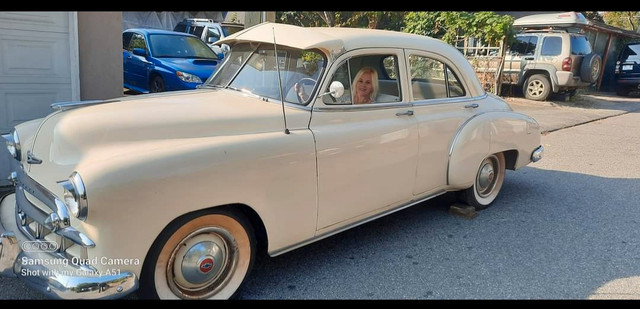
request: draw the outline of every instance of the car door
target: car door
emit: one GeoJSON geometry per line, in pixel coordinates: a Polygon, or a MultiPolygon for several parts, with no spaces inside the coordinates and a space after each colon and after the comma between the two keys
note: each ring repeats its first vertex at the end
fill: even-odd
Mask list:
{"type": "Polygon", "coordinates": [[[447,175],[450,146],[459,128],[482,108],[476,99],[469,96],[466,84],[454,63],[442,56],[424,51],[406,50],[406,56],[409,69],[410,89],[410,100],[413,104],[414,116],[417,122],[419,139],[418,162],[414,191],[415,196],[435,193],[443,189],[447,182],[447,175]]]}
{"type": "Polygon", "coordinates": [[[131,32],[123,32],[123,72],[124,84],[131,85],[131,76],[129,70],[130,60],[133,56],[132,51],[129,47],[130,43],[133,33],[131,32]]]}
{"type": "Polygon", "coordinates": [[[505,59],[503,67],[503,81],[508,83],[517,84],[523,76],[525,70],[529,70],[535,68],[535,54],[538,41],[538,36],[532,34],[530,35],[520,35],[516,37],[516,41],[511,45],[507,55],[505,55],[505,59]]]}
{"type": "Polygon", "coordinates": [[[138,48],[146,50],[149,56],[149,50],[148,45],[144,37],[141,33],[133,33],[129,47],[131,53],[129,59],[128,68],[130,76],[131,85],[145,89],[148,89],[149,82],[148,78],[149,74],[149,68],[151,64],[144,56],[134,55],[133,50],[134,48],[138,48]]]}
{"type": "Polygon", "coordinates": [[[316,141],[318,177],[318,230],[331,229],[342,226],[411,200],[417,164],[418,139],[417,124],[413,115],[412,106],[406,99],[406,77],[403,53],[401,49],[364,49],[341,56],[330,70],[321,89],[326,93],[331,82],[338,81],[346,88],[344,95],[338,98],[325,94],[315,102],[310,126],[316,141]],[[377,71],[379,83],[377,100],[373,103],[352,105],[351,84],[359,69],[364,67],[370,67],[377,71]]]}

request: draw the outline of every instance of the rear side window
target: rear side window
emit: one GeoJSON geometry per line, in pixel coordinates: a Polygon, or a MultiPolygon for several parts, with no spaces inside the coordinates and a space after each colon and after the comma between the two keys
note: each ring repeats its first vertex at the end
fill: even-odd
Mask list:
{"type": "Polygon", "coordinates": [[[590,54],[592,50],[589,42],[585,36],[571,36],[571,54],[576,55],[586,55],[590,54]]]}
{"type": "Polygon", "coordinates": [[[518,36],[513,44],[512,44],[510,49],[512,54],[521,55],[534,55],[537,44],[538,38],[537,36],[518,36]]]}
{"type": "Polygon", "coordinates": [[[126,49],[129,51],[133,51],[134,48],[140,48],[146,50],[147,50],[147,48],[146,43],[144,38],[141,34],[137,33],[134,33],[132,37],[129,45],[126,49]]]}
{"type": "Polygon", "coordinates": [[[128,50],[128,47],[130,42],[133,35],[133,33],[131,32],[126,32],[124,33],[123,34],[123,50],[128,50]]]}
{"type": "Polygon", "coordinates": [[[544,38],[543,43],[541,49],[541,56],[556,56],[561,54],[562,50],[562,38],[560,37],[548,37],[544,38]]]}
{"type": "Polygon", "coordinates": [[[173,31],[180,32],[186,32],[186,23],[181,23],[183,22],[179,23],[175,26],[175,27],[173,31]]]}
{"type": "Polygon", "coordinates": [[[627,61],[633,61],[640,62],[640,43],[636,43],[638,44],[630,44],[626,46],[625,47],[621,54],[620,61],[624,62],[627,61]]]}

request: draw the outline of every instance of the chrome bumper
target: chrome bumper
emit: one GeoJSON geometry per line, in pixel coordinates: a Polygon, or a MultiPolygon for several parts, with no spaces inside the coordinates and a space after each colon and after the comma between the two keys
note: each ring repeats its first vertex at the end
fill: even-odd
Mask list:
{"type": "MultiPolygon", "coordinates": [[[[37,196],[41,187],[36,188],[30,187],[23,188],[31,179],[18,167],[18,176],[15,180],[17,187],[15,193],[0,199],[0,276],[15,277],[25,280],[28,284],[51,298],[70,299],[107,299],[120,298],[138,289],[138,279],[134,273],[122,271],[116,274],[102,275],[94,271],[90,267],[74,265],[70,259],[65,257],[58,252],[50,252],[24,247],[25,243],[31,244],[36,243],[42,244],[48,242],[43,239],[33,239],[32,235],[24,232],[24,225],[19,223],[17,209],[25,210],[30,209],[36,221],[41,221],[44,227],[54,230],[56,234],[87,247],[92,247],[93,243],[69,226],[64,226],[53,227],[50,218],[43,213],[35,212],[36,208],[25,198],[24,189],[37,196]]],[[[58,213],[65,211],[59,208],[58,213]]]]}
{"type": "Polygon", "coordinates": [[[544,152],[544,147],[541,145],[534,150],[531,155],[531,160],[532,162],[536,162],[543,158],[542,157],[544,152]]]}

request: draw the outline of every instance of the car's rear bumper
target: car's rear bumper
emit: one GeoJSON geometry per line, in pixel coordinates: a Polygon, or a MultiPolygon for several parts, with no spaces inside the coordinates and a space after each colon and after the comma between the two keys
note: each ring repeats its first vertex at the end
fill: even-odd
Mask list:
{"type": "Polygon", "coordinates": [[[640,83],[640,77],[632,77],[628,78],[617,78],[615,82],[616,86],[627,87],[639,87],[640,83]]]}
{"type": "Polygon", "coordinates": [[[583,82],[579,76],[575,76],[572,72],[564,71],[557,71],[556,74],[558,85],[560,87],[587,87],[592,83],[584,82],[583,82]]]}

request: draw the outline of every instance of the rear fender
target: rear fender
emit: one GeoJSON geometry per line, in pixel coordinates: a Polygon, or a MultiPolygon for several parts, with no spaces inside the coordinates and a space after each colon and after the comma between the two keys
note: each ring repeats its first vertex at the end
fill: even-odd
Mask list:
{"type": "Polygon", "coordinates": [[[530,162],[530,154],[540,143],[540,129],[538,124],[534,119],[522,114],[511,112],[489,112],[479,114],[471,118],[460,127],[450,146],[447,174],[447,183],[450,190],[461,190],[472,186],[480,163],[490,154],[511,151],[518,154],[515,163],[510,167],[517,169],[524,166],[530,162]]]}

